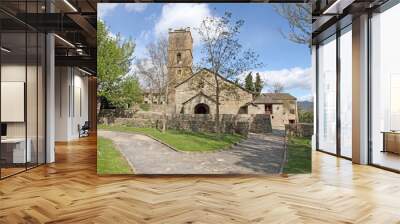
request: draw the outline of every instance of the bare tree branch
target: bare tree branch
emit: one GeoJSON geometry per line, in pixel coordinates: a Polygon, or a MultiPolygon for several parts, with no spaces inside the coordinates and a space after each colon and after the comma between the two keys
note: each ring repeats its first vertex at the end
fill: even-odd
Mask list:
{"type": "Polygon", "coordinates": [[[306,44],[311,46],[311,37],[312,11],[311,4],[301,3],[282,3],[274,5],[275,11],[283,17],[289,22],[289,30],[286,35],[281,29],[280,31],[283,36],[293,42],[301,44],[306,44]]]}
{"type": "Polygon", "coordinates": [[[168,79],[168,43],[167,39],[162,37],[155,42],[150,44],[146,48],[148,58],[137,60],[136,65],[137,71],[137,75],[141,77],[144,82],[144,85],[151,91],[155,91],[158,93],[159,101],[160,103],[161,98],[165,100],[163,108],[163,116],[162,131],[165,131],[166,127],[166,123],[167,103],[169,89],[168,88],[168,83],[172,81],[168,79]]]}
{"type": "Polygon", "coordinates": [[[220,123],[219,119],[220,113],[219,108],[220,94],[223,89],[234,94],[236,88],[231,88],[232,85],[227,85],[223,82],[221,80],[218,75],[221,75],[222,77],[231,81],[235,81],[236,77],[254,68],[261,66],[261,63],[258,62],[258,54],[251,50],[250,49],[244,50],[238,39],[238,35],[240,32],[240,28],[245,24],[243,20],[232,21],[232,14],[226,11],[223,17],[207,17],[201,22],[200,27],[196,29],[200,36],[202,43],[202,51],[203,55],[201,63],[203,67],[209,68],[214,75],[215,85],[216,115],[216,127],[218,134],[220,131],[220,123]]]}
{"type": "Polygon", "coordinates": [[[278,81],[276,81],[274,82],[270,84],[269,83],[269,88],[270,92],[276,93],[280,93],[284,92],[285,88],[284,84],[278,81]]]}

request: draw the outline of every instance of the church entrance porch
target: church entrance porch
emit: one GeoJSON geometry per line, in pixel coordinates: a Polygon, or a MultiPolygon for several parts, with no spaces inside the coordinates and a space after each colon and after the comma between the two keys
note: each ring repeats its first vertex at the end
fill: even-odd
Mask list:
{"type": "Polygon", "coordinates": [[[208,114],[210,113],[210,109],[208,105],[203,103],[199,103],[201,104],[197,104],[194,109],[194,113],[197,114],[208,114]]]}

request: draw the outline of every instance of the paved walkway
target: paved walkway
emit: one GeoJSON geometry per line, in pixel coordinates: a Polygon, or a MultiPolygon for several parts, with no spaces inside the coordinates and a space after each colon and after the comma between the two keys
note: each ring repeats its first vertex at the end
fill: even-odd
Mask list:
{"type": "Polygon", "coordinates": [[[250,134],[249,138],[234,146],[228,150],[213,152],[177,152],[149,137],[139,134],[128,133],[109,131],[98,131],[99,136],[111,139],[133,166],[136,174],[276,174],[280,172],[283,161],[283,137],[276,134],[265,135],[255,134],[250,134]]]}

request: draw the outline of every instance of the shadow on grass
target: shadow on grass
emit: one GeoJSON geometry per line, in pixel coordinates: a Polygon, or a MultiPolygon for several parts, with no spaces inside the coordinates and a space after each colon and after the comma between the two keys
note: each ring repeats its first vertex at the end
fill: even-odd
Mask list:
{"type": "Polygon", "coordinates": [[[178,150],[187,151],[211,151],[230,148],[228,147],[233,144],[238,142],[245,137],[235,134],[222,134],[218,136],[214,133],[210,133],[192,132],[176,130],[167,130],[166,132],[162,132],[157,129],[153,128],[140,128],[128,126],[118,125],[109,126],[107,125],[98,125],[98,129],[117,131],[132,133],[143,134],[148,135],[165,143],[173,147],[178,150]]]}
{"type": "Polygon", "coordinates": [[[293,174],[310,173],[311,171],[311,163],[312,165],[311,158],[311,140],[307,138],[295,137],[290,137],[288,141],[288,150],[287,159],[288,161],[284,168],[284,173],[289,174],[293,174]]]}

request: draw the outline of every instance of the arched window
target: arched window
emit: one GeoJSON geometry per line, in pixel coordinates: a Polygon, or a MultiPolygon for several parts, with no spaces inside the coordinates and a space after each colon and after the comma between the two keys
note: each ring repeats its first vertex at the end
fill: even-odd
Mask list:
{"type": "Polygon", "coordinates": [[[209,114],[209,106],[207,104],[201,103],[199,104],[197,104],[194,109],[194,113],[197,114],[209,114]]]}
{"type": "Polygon", "coordinates": [[[177,63],[180,64],[182,63],[182,58],[181,53],[177,53],[177,63]]]}

